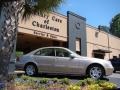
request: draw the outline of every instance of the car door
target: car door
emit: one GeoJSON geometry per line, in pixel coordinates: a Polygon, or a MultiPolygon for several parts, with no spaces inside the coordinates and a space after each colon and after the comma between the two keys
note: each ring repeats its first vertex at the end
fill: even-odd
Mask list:
{"type": "Polygon", "coordinates": [[[77,73],[81,74],[79,72],[81,71],[80,66],[80,61],[78,59],[74,58],[70,58],[70,54],[72,54],[70,52],[64,49],[58,48],[55,49],[56,55],[55,64],[54,64],[56,72],[58,73],[71,74],[79,74],[77,73]]]}
{"type": "Polygon", "coordinates": [[[46,48],[42,49],[38,51],[34,54],[34,60],[36,61],[40,72],[46,72],[50,73],[54,72],[54,68],[55,56],[55,52],[53,48],[46,48]]]}

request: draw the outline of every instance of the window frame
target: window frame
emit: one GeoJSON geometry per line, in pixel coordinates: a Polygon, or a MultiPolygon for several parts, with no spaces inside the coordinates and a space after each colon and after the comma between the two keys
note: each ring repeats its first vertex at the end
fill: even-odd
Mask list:
{"type": "Polygon", "coordinates": [[[42,49],[41,49],[35,52],[34,55],[41,56],[56,56],[55,53],[55,52],[54,48],[44,48],[42,49]],[[46,50],[51,49],[52,49],[54,53],[54,55],[41,55],[41,51],[44,50],[48,49],[46,50]],[[36,54],[39,52],[40,52],[40,54],[36,54]]]}
{"type": "Polygon", "coordinates": [[[67,56],[64,55],[63,57],[68,58],[69,56],[70,58],[70,54],[71,54],[68,50],[61,48],[55,48],[55,56],[57,57],[61,57],[63,56],[57,56],[57,49],[60,50],[62,50],[63,55],[65,53],[63,52],[67,52],[69,55],[67,56]]]}

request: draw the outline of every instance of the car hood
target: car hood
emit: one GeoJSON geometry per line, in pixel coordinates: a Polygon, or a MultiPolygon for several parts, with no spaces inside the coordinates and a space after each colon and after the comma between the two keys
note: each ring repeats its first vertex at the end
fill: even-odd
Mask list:
{"type": "Polygon", "coordinates": [[[87,61],[95,63],[110,63],[110,61],[108,60],[96,58],[93,58],[81,56],[77,56],[76,58],[87,61]]]}

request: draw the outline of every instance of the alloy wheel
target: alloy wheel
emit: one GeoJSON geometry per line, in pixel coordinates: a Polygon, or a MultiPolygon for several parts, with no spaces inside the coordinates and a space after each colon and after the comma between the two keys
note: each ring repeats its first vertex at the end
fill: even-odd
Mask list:
{"type": "Polygon", "coordinates": [[[92,67],[91,69],[90,67],[89,76],[94,79],[98,79],[102,77],[103,73],[101,68],[99,67],[92,67]]]}
{"type": "Polygon", "coordinates": [[[25,69],[26,74],[30,76],[33,76],[35,74],[35,70],[36,71],[34,66],[32,65],[27,65],[25,69]]]}

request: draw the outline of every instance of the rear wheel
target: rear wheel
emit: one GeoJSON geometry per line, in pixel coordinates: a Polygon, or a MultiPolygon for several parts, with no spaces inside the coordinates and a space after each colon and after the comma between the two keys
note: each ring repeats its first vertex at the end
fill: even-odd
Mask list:
{"type": "Polygon", "coordinates": [[[31,76],[32,76],[36,75],[38,71],[36,66],[33,64],[27,64],[25,67],[25,74],[31,76]]]}
{"type": "Polygon", "coordinates": [[[104,70],[103,67],[102,67],[98,65],[93,65],[89,67],[87,72],[89,77],[93,78],[94,79],[98,79],[103,78],[104,74],[104,70]]]}

